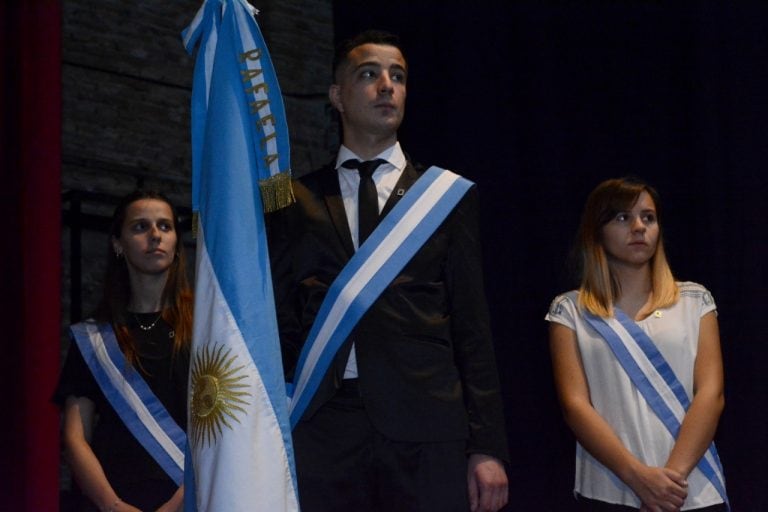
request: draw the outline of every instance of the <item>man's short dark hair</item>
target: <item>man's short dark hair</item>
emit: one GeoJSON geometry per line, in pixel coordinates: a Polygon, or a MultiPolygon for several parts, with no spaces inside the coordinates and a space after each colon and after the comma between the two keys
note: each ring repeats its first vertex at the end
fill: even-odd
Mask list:
{"type": "Polygon", "coordinates": [[[350,52],[357,47],[367,44],[374,44],[392,46],[396,48],[404,55],[398,36],[392,33],[381,30],[370,29],[362,32],[352,37],[341,42],[336,46],[333,63],[333,78],[335,83],[337,70],[346,63],[350,52]]]}

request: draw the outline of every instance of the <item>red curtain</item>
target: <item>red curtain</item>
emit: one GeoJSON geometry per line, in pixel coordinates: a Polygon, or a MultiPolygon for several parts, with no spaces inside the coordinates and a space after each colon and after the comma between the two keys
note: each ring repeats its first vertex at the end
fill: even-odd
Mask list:
{"type": "Polygon", "coordinates": [[[0,165],[2,180],[0,184],[0,213],[2,241],[0,272],[3,277],[0,323],[3,348],[0,354],[0,398],[4,434],[0,471],[0,509],[24,511],[56,511],[59,507],[59,413],[49,401],[58,377],[60,351],[61,183],[61,6],[59,1],[32,0],[20,1],[0,2],[0,165]]]}

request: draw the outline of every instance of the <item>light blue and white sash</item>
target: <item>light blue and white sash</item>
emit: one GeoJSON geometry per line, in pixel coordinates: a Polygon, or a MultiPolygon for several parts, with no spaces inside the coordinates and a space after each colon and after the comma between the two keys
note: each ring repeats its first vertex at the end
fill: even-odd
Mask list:
{"type": "Polygon", "coordinates": [[[177,485],[181,485],[183,480],[184,454],[187,437],[136,370],[129,366],[119,346],[113,330],[108,324],[99,324],[91,320],[71,326],[70,330],[86,363],[104,394],[126,426],[139,442],[177,485]]]}
{"type": "MultiPolygon", "coordinates": [[[[683,386],[650,337],[620,309],[614,308],[615,318],[603,318],[584,312],[585,319],[606,341],[632,382],[673,437],[677,439],[683,419],[690,405],[690,400],[683,386]]],[[[728,506],[728,501],[722,467],[713,441],[696,466],[712,484],[728,506]]]]}
{"type": "Polygon", "coordinates": [[[289,389],[290,402],[289,409],[292,428],[296,425],[306,409],[337,352],[367,310],[441,224],[473,184],[455,173],[433,166],[428,169],[412,186],[405,195],[384,218],[346,265],[332,284],[322,304],[299,357],[293,389],[289,389]]]}

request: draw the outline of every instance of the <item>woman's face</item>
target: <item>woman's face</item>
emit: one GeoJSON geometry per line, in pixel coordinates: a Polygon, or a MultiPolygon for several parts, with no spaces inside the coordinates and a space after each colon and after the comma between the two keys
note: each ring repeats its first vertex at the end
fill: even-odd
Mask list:
{"type": "Polygon", "coordinates": [[[637,267],[647,265],[655,253],[658,241],[660,229],[657,219],[655,206],[651,197],[647,192],[643,191],[629,210],[618,213],[606,224],[602,228],[602,243],[611,264],[619,264],[637,267]]]}
{"type": "Polygon", "coordinates": [[[171,207],[166,202],[156,199],[140,199],[128,205],[119,238],[113,238],[113,247],[118,254],[122,253],[125,257],[129,272],[150,275],[163,274],[167,272],[174,260],[177,243],[177,236],[171,207]]]}

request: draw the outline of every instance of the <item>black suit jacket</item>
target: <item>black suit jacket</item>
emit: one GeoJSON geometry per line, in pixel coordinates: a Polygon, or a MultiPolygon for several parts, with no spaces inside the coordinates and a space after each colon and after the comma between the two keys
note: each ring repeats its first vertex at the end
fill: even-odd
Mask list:
{"type": "MultiPolygon", "coordinates": [[[[507,451],[501,399],[483,286],[478,231],[477,193],[474,186],[365,314],[339,352],[303,417],[309,418],[338,390],[351,345],[355,341],[360,388],[366,410],[374,426],[384,435],[394,440],[423,442],[468,439],[468,452],[487,453],[507,461],[507,451]]],[[[291,377],[299,354],[328,288],[354,253],[336,170],[330,165],[294,181],[295,204],[270,216],[270,244],[276,300],[286,374],[291,377]]],[[[407,190],[424,171],[408,163],[395,189],[407,190]]],[[[401,197],[394,192],[381,213],[385,216],[401,197]]]]}

